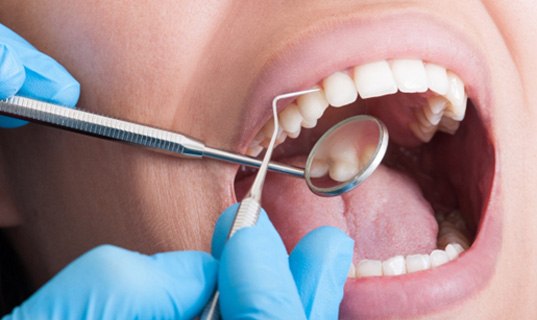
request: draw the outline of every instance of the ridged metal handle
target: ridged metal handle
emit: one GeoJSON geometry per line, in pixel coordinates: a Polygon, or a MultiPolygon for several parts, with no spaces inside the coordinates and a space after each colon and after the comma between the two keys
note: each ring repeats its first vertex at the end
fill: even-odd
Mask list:
{"type": "Polygon", "coordinates": [[[68,108],[23,97],[16,96],[0,101],[0,114],[31,121],[103,138],[137,145],[173,154],[199,158],[203,156],[204,144],[196,140],[180,134],[144,125],[112,118],[80,110],[68,108]]]}

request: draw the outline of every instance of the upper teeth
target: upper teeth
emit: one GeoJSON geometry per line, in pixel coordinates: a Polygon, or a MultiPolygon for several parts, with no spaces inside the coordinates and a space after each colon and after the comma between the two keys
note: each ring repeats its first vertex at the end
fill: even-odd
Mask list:
{"type": "MultiPolygon", "coordinates": [[[[418,59],[396,59],[378,61],[354,67],[350,70],[336,72],[320,82],[321,90],[299,97],[279,114],[281,129],[278,141],[283,142],[288,137],[295,138],[300,135],[301,128],[311,128],[316,126],[317,122],[329,106],[340,107],[353,103],[359,96],[364,99],[393,94],[398,91],[406,93],[423,93],[430,90],[430,94],[425,103],[415,109],[415,120],[409,124],[409,128],[417,138],[424,142],[429,142],[438,130],[451,134],[456,132],[465,115],[467,98],[463,82],[457,75],[441,66],[431,63],[426,63],[418,59]]],[[[247,153],[252,156],[258,156],[268,144],[273,131],[273,121],[269,120],[250,145],[247,153]]]]}

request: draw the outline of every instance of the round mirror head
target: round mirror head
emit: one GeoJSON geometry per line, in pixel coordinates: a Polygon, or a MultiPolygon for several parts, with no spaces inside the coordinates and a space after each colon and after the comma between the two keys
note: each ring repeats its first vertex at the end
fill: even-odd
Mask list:
{"type": "Polygon", "coordinates": [[[344,120],[335,125],[322,135],[316,143],[308,156],[305,168],[305,178],[309,187],[315,194],[323,196],[336,196],[351,190],[358,186],[369,177],[381,162],[386,152],[388,143],[388,133],[384,124],[376,118],[368,115],[358,115],[344,120]]]}

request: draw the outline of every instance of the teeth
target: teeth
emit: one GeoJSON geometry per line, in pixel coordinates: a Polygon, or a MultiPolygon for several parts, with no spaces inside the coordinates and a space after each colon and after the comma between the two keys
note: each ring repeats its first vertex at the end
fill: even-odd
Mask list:
{"type": "Polygon", "coordinates": [[[435,251],[434,249],[430,255],[431,265],[432,268],[437,267],[449,262],[449,258],[446,252],[443,250],[436,249],[435,251]]]}
{"type": "Polygon", "coordinates": [[[391,61],[391,67],[395,80],[400,91],[406,93],[418,93],[425,92],[428,88],[427,74],[424,66],[421,60],[402,59],[400,60],[395,60],[391,61]]]}
{"type": "Polygon", "coordinates": [[[389,258],[383,261],[378,260],[366,259],[360,260],[355,267],[354,276],[356,278],[379,276],[396,276],[427,270],[438,267],[451,261],[456,259],[460,254],[464,252],[464,248],[460,245],[456,243],[452,243],[447,245],[445,250],[434,249],[430,254],[416,254],[408,255],[405,257],[400,255],[389,258]]]}
{"type": "Polygon", "coordinates": [[[406,265],[405,258],[402,256],[396,256],[391,258],[390,258],[382,262],[382,265],[383,275],[392,276],[405,274],[406,272],[406,265]]]}
{"type": "Polygon", "coordinates": [[[324,92],[321,89],[320,91],[309,93],[298,97],[297,102],[298,108],[304,120],[308,123],[316,123],[316,120],[320,118],[326,109],[329,105],[328,101],[326,100],[324,92]]]}
{"type": "Polygon", "coordinates": [[[369,98],[382,96],[397,93],[397,86],[391,70],[388,63],[385,60],[354,67],[354,79],[356,87],[361,98],[365,99],[369,98]]]}
{"type": "MultiPolygon", "coordinates": [[[[441,66],[433,63],[426,63],[418,59],[394,59],[392,60],[382,60],[354,67],[350,73],[343,71],[334,73],[321,81],[322,89],[299,97],[279,114],[280,122],[285,135],[281,134],[278,143],[283,143],[285,137],[296,138],[301,134],[303,128],[313,128],[329,106],[340,107],[353,103],[359,94],[362,99],[377,97],[393,94],[398,91],[406,93],[424,93],[428,90],[427,96],[423,96],[424,105],[415,106],[415,119],[409,122],[409,128],[419,140],[425,143],[429,142],[438,131],[455,135],[465,115],[467,102],[467,96],[463,82],[457,75],[441,66]]],[[[269,120],[262,130],[261,138],[256,137],[249,147],[247,153],[253,156],[258,156],[261,152],[259,146],[267,147],[272,131],[272,120],[269,120]]],[[[345,165],[340,166],[345,173],[345,165]]],[[[339,180],[344,177],[337,174],[339,180]]]]}
{"type": "Polygon", "coordinates": [[[462,80],[456,75],[448,71],[447,73],[449,81],[449,89],[446,96],[450,103],[445,113],[448,117],[454,120],[461,121],[464,119],[465,112],[466,110],[467,98],[462,80]]]}
{"type": "Polygon", "coordinates": [[[337,72],[324,79],[323,84],[326,99],[331,106],[336,107],[340,107],[354,102],[357,98],[357,91],[354,84],[353,79],[345,73],[341,72],[337,72]]]}
{"type": "Polygon", "coordinates": [[[326,160],[322,159],[315,159],[312,163],[310,170],[310,176],[313,178],[319,178],[327,175],[329,170],[329,164],[326,160]]]}
{"type": "Polygon", "coordinates": [[[362,277],[381,276],[383,275],[382,266],[383,268],[382,262],[378,260],[373,260],[366,259],[359,261],[356,271],[356,277],[362,277]]]}
{"type": "Polygon", "coordinates": [[[296,104],[291,104],[281,112],[279,116],[281,128],[288,133],[293,133],[300,132],[301,128],[301,124],[303,120],[303,118],[296,104]]]}
{"type": "Polygon", "coordinates": [[[449,82],[447,73],[445,68],[435,64],[429,63],[425,63],[425,69],[427,74],[428,84],[429,89],[434,92],[440,95],[444,95],[448,92],[449,86],[449,82]]]}
{"type": "Polygon", "coordinates": [[[359,170],[359,162],[356,148],[352,145],[352,141],[340,141],[331,148],[329,155],[330,159],[329,174],[330,178],[336,181],[341,182],[347,181],[357,174],[359,170]]]}
{"type": "Polygon", "coordinates": [[[410,255],[406,257],[406,263],[407,273],[411,273],[419,271],[426,270],[431,268],[431,265],[430,256],[425,254],[417,254],[413,255],[410,255]]]}

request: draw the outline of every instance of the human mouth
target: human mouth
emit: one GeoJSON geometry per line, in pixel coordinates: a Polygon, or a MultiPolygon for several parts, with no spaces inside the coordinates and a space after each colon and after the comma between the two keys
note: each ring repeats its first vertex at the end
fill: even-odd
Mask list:
{"type": "MultiPolygon", "coordinates": [[[[267,180],[264,205],[290,251],[305,233],[319,225],[335,225],[348,232],[356,241],[354,261],[348,280],[341,314],[343,318],[383,318],[426,314],[471,296],[486,284],[494,268],[498,239],[489,235],[499,231],[499,222],[491,222],[492,208],[488,208],[488,200],[492,193],[495,168],[494,149],[486,119],[488,115],[486,86],[467,74],[474,72],[484,74],[482,66],[456,62],[448,58],[449,50],[439,55],[418,46],[412,53],[399,49],[396,43],[392,49],[364,58],[356,59],[361,63],[350,63],[346,58],[321,77],[313,76],[307,80],[297,82],[300,86],[317,84],[323,91],[290,103],[279,111],[282,130],[279,134],[280,145],[275,154],[279,160],[300,163],[316,138],[332,124],[348,116],[365,113],[372,114],[385,122],[391,135],[391,146],[382,167],[364,185],[348,195],[332,199],[322,199],[311,195],[301,180],[272,175],[267,180]],[[468,161],[461,160],[463,153],[468,161]]],[[[271,131],[270,120],[266,118],[245,147],[251,155],[261,152],[271,131]]],[[[249,183],[248,174],[238,174],[236,186],[238,196],[249,183]]]]}

